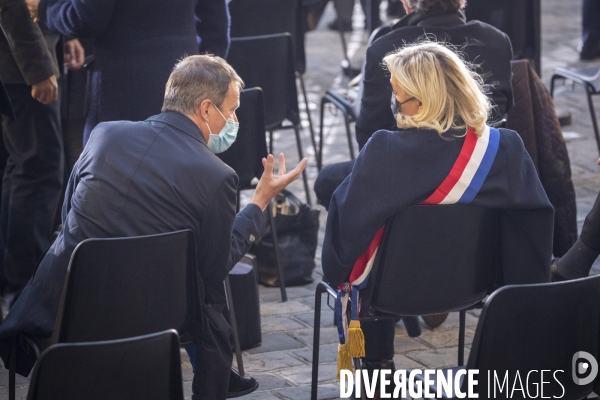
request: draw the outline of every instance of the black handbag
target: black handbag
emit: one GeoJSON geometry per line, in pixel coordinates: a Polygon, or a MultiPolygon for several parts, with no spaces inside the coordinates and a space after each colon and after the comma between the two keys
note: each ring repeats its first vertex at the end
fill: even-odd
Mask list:
{"type": "MultiPolygon", "coordinates": [[[[320,211],[303,203],[289,191],[284,190],[273,199],[271,208],[273,212],[278,241],[280,261],[286,286],[295,286],[307,284],[313,282],[312,273],[315,267],[315,258],[319,226],[319,217],[320,211]]],[[[274,247],[270,224],[268,224],[265,232],[255,243],[250,251],[257,259],[257,269],[260,283],[269,286],[279,286],[279,281],[274,247]]]]}

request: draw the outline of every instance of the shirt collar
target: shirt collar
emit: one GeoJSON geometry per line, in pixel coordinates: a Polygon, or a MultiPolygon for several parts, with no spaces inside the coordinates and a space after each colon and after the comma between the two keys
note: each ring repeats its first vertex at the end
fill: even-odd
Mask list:
{"type": "Polygon", "coordinates": [[[407,15],[402,18],[392,26],[392,30],[409,26],[434,26],[457,25],[462,25],[466,23],[466,16],[462,10],[459,10],[447,13],[431,12],[424,14],[416,12],[407,15]]]}

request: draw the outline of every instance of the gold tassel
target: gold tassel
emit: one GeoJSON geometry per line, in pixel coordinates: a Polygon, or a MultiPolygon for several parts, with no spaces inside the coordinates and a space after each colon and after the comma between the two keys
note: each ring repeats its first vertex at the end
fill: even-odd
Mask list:
{"type": "Polygon", "coordinates": [[[352,371],[353,370],[352,366],[352,362],[348,350],[348,344],[338,344],[338,364],[337,379],[340,379],[341,370],[345,370],[344,369],[352,371]]]}
{"type": "Polygon", "coordinates": [[[365,357],[365,341],[363,332],[360,325],[360,321],[356,320],[351,320],[348,331],[348,338],[347,343],[349,354],[351,358],[358,358],[365,357]]]}

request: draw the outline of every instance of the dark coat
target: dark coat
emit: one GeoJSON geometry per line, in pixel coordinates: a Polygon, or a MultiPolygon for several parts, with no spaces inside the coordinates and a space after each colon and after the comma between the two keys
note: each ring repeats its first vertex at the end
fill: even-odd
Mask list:
{"type": "Polygon", "coordinates": [[[85,140],[96,124],[107,121],[123,120],[140,121],[161,111],[166,82],[176,62],[184,56],[207,52],[226,57],[229,41],[229,17],[226,0],[60,0],[41,0],[39,8],[39,17],[50,29],[71,37],[94,37],[94,60],[90,92],[90,107],[87,119],[85,140]]]}
{"type": "MultiPolygon", "coordinates": [[[[126,237],[162,233],[190,228],[195,233],[198,270],[205,284],[208,304],[223,304],[223,281],[229,271],[246,252],[265,227],[265,216],[257,206],[250,204],[235,216],[237,175],[208,149],[200,130],[189,118],[174,112],[166,112],[142,122],[119,121],[99,124],[95,129],[70,178],[63,208],[63,229],[40,263],[35,273],[12,308],[10,314],[0,327],[0,355],[6,359],[9,342],[8,338],[17,333],[28,333],[49,337],[53,331],[67,267],[72,253],[77,244],[88,238],[126,237]]],[[[18,372],[27,375],[30,364],[24,363],[18,372]]]]}
{"type": "Polygon", "coordinates": [[[40,82],[54,75],[59,76],[55,50],[59,37],[55,34],[43,33],[38,24],[33,22],[24,0],[0,0],[0,27],[3,32],[0,36],[0,80],[5,84],[21,84],[32,85],[40,82]]]}
{"type": "MultiPolygon", "coordinates": [[[[347,280],[352,267],[359,256],[365,253],[376,232],[391,217],[403,207],[413,204],[419,204],[431,195],[445,179],[455,162],[464,142],[464,138],[451,137],[465,132],[448,131],[443,139],[436,131],[425,129],[406,129],[398,131],[380,131],[375,133],[359,154],[351,173],[335,191],[330,204],[323,246],[322,263],[325,277],[334,287],[347,280]]],[[[542,187],[532,162],[516,132],[500,128],[500,140],[498,150],[490,170],[478,193],[470,204],[481,207],[502,209],[501,246],[503,284],[549,282],[552,239],[553,209],[542,187]]]]}
{"type": "Polygon", "coordinates": [[[551,96],[547,89],[527,60],[517,60],[512,62],[515,107],[507,114],[507,127],[518,132],[522,139],[526,148],[532,159],[546,193],[555,210],[553,255],[557,257],[563,256],[577,240],[577,218],[575,193],[571,175],[569,156],[551,96]]]}
{"type": "Polygon", "coordinates": [[[413,43],[425,34],[432,35],[439,41],[446,41],[461,49],[467,61],[481,65],[476,70],[483,75],[486,84],[492,84],[490,98],[498,106],[493,111],[492,120],[500,120],[512,107],[511,70],[512,48],[508,36],[492,26],[479,21],[465,22],[462,12],[448,14],[438,15],[431,14],[424,16],[417,13],[409,14],[394,25],[393,30],[375,41],[367,50],[366,60],[363,74],[364,82],[360,111],[356,124],[356,134],[359,147],[362,148],[373,133],[381,129],[396,130],[396,123],[391,110],[390,103],[392,92],[388,72],[382,68],[381,64],[385,55],[403,46],[404,43],[413,43]]]}

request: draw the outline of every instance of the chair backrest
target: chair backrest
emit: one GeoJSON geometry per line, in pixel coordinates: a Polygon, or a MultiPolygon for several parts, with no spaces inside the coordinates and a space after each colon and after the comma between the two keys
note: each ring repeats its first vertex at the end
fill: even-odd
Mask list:
{"type": "Polygon", "coordinates": [[[230,34],[231,38],[257,36],[289,32],[292,36],[294,46],[295,70],[301,74],[305,72],[306,68],[306,62],[304,42],[304,35],[302,27],[302,1],[296,0],[233,0],[229,2],[229,11],[231,19],[231,27],[230,34]]]}
{"type": "Polygon", "coordinates": [[[396,20],[389,22],[381,25],[373,30],[373,31],[368,38],[367,47],[369,46],[375,41],[388,33],[392,31],[392,26],[398,21],[396,20]]]}
{"type": "Polygon", "coordinates": [[[111,340],[142,335],[174,328],[182,333],[192,332],[199,320],[200,311],[199,276],[196,271],[194,234],[189,229],[170,233],[136,237],[85,240],[78,245],[73,253],[69,267],[57,319],[58,342],[74,342],[111,340]]]}
{"type": "Polygon", "coordinates": [[[276,128],[286,119],[295,124],[300,123],[296,82],[293,60],[292,36],[288,33],[238,38],[232,38],[227,60],[244,81],[247,87],[259,87],[263,90],[265,109],[265,124],[267,131],[276,128]]]}
{"type": "Polygon", "coordinates": [[[179,342],[177,331],[169,330],[144,336],[110,341],[75,343],[64,343],[53,345],[45,351],[35,367],[29,389],[28,400],[73,400],[77,399],[96,400],[129,400],[134,399],[157,400],[184,400],[183,392],[179,342]]]}
{"type": "Polygon", "coordinates": [[[262,158],[268,155],[266,140],[264,117],[264,103],[262,90],[259,88],[250,88],[243,90],[240,94],[240,106],[236,112],[240,126],[237,138],[230,148],[224,152],[217,155],[221,160],[234,169],[238,176],[239,180],[238,188],[248,187],[253,178],[260,178],[263,170],[262,162],[262,158]]]}
{"type": "Polygon", "coordinates": [[[381,312],[399,315],[426,315],[460,310],[472,306],[487,296],[493,289],[499,258],[499,211],[466,205],[417,205],[406,207],[393,216],[386,228],[376,260],[375,278],[366,290],[372,293],[370,306],[381,312]]]}
{"type": "MultiPolygon", "coordinates": [[[[572,378],[573,368],[582,362],[593,363],[575,356],[577,352],[587,352],[598,361],[600,357],[599,349],[600,331],[600,275],[587,278],[557,283],[506,286],[493,293],[486,302],[479,319],[466,368],[480,369],[479,391],[487,399],[487,370],[495,371],[501,382],[508,370],[508,387],[512,388],[517,371],[525,386],[528,372],[536,370],[529,378],[530,382],[540,383],[540,371],[548,369],[544,376],[544,398],[580,399],[588,395],[598,380],[581,385],[576,384],[572,378]]],[[[497,387],[495,398],[511,398],[499,394],[497,387]]],[[[534,388],[530,385],[531,398],[535,397],[534,388]]],[[[518,390],[513,398],[523,398],[518,390]]],[[[588,373],[577,378],[590,377],[588,373]]]]}

